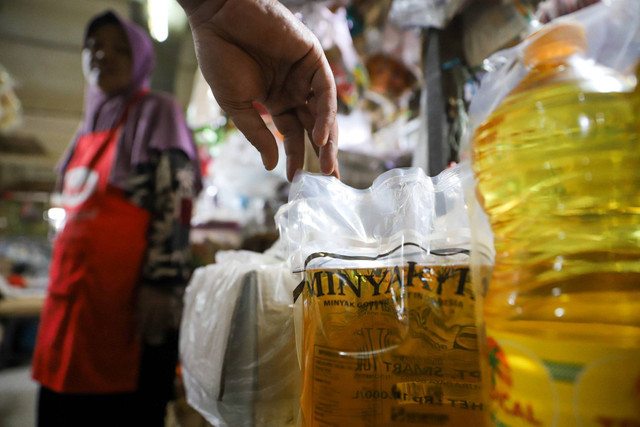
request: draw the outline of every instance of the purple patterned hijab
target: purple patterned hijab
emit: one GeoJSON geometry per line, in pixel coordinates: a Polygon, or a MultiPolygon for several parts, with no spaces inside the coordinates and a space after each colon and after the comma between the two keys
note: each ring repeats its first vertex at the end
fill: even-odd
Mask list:
{"type": "MultiPolygon", "coordinates": [[[[118,146],[115,163],[109,182],[120,188],[125,188],[128,179],[136,165],[147,162],[151,150],[163,151],[173,149],[183,150],[194,163],[197,175],[196,191],[201,189],[201,180],[197,152],[190,129],[187,127],[181,108],[170,95],[149,92],[140,98],[132,107],[124,124],[118,146]]],[[[133,64],[131,81],[125,89],[115,94],[106,94],[99,87],[85,84],[83,117],[69,150],[62,159],[58,169],[63,173],[70,159],[78,137],[87,133],[106,130],[115,127],[124,113],[132,97],[142,90],[149,90],[154,62],[153,46],[149,37],[142,28],[111,11],[107,11],[93,17],[87,25],[84,37],[85,41],[90,33],[99,26],[108,23],[117,23],[122,27],[130,43],[133,64]]]]}

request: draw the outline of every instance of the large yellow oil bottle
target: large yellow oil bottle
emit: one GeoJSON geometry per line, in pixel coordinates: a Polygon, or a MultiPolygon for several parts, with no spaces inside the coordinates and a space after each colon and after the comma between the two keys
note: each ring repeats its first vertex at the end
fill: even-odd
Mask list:
{"type": "Polygon", "coordinates": [[[546,27],[532,37],[523,55],[530,72],[475,132],[472,147],[472,163],[477,182],[477,194],[490,220],[495,237],[495,267],[483,307],[487,343],[484,364],[488,426],[640,427],[640,180],[639,101],[635,78],[626,78],[585,58],[585,33],[578,24],[564,23],[546,27]]]}

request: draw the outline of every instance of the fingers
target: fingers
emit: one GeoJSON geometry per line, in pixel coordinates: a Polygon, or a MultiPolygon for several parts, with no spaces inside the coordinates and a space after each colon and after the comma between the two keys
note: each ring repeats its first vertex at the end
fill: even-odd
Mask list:
{"type": "Polygon", "coordinates": [[[322,173],[328,175],[332,175],[339,179],[340,177],[337,157],[338,151],[338,123],[335,121],[328,136],[327,143],[319,149],[319,154],[320,168],[322,173]]]}
{"type": "Polygon", "coordinates": [[[273,134],[269,131],[261,117],[249,102],[246,107],[238,108],[221,106],[228,114],[230,118],[249,141],[260,153],[264,167],[268,170],[272,170],[277,166],[278,160],[278,148],[273,134]]]}
{"type": "MultiPolygon", "coordinates": [[[[313,146],[319,158],[321,173],[328,175],[333,175],[337,178],[339,178],[337,155],[338,151],[338,123],[335,119],[329,133],[325,145],[318,147],[315,143],[313,146]]],[[[306,130],[311,136],[311,130],[313,126],[313,117],[312,112],[309,112],[308,109],[301,109],[298,115],[306,130]]],[[[315,98],[312,98],[308,104],[313,112],[313,109],[315,98]]]]}
{"type": "Polygon", "coordinates": [[[336,120],[337,106],[337,95],[334,78],[326,59],[321,62],[322,65],[318,68],[314,74],[310,85],[314,95],[314,108],[315,122],[312,134],[312,140],[315,145],[322,146],[327,142],[336,120]]]}
{"type": "MultiPolygon", "coordinates": [[[[314,116],[310,110],[309,106],[303,107],[296,109],[296,114],[299,121],[304,129],[307,133],[310,140],[312,141],[312,135],[313,129],[315,122],[314,116]]],[[[314,147],[318,147],[319,146],[313,143],[314,147]]]]}
{"type": "Polygon", "coordinates": [[[289,112],[277,116],[273,116],[274,123],[283,137],[283,142],[287,159],[287,164],[286,171],[288,180],[292,181],[296,171],[301,170],[304,164],[304,154],[305,150],[304,139],[304,128],[301,122],[293,112],[289,112]]]}
{"type": "MultiPolygon", "coordinates": [[[[275,125],[283,136],[283,140],[286,156],[287,154],[287,180],[292,181],[296,171],[301,170],[304,165],[305,149],[304,134],[305,130],[309,132],[313,124],[313,120],[312,116],[306,108],[302,109],[298,109],[296,113],[290,112],[273,117],[275,125]]],[[[337,158],[338,147],[337,143],[338,139],[338,126],[337,121],[335,121],[327,137],[327,141],[321,148],[314,144],[313,145],[314,150],[319,159],[320,167],[321,172],[326,175],[332,175],[339,179],[339,174],[337,158]]]]}

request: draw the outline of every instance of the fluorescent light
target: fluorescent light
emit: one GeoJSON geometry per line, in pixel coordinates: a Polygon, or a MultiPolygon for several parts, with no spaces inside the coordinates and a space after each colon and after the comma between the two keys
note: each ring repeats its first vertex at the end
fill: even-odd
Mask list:
{"type": "Polygon", "coordinates": [[[148,22],[151,35],[153,38],[160,42],[165,41],[168,37],[168,22],[169,0],[147,0],[148,18],[148,22]]]}
{"type": "Polygon", "coordinates": [[[64,209],[58,207],[54,207],[47,210],[45,218],[49,223],[56,231],[60,230],[65,221],[66,213],[64,209]]]}
{"type": "Polygon", "coordinates": [[[50,208],[47,212],[48,219],[54,221],[60,221],[64,220],[65,216],[65,210],[62,208],[50,208]]]}

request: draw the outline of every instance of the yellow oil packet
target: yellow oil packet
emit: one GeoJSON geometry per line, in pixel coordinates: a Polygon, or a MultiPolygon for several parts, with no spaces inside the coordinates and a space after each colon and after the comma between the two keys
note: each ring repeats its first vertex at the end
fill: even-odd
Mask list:
{"type": "Polygon", "coordinates": [[[419,169],[393,169],[380,176],[368,190],[355,190],[331,178],[308,174],[299,175],[292,188],[290,202],[277,215],[282,238],[287,245],[292,269],[301,274],[301,282],[294,293],[297,343],[302,375],[300,426],[394,427],[424,425],[447,426],[481,426],[483,417],[474,294],[469,269],[469,229],[465,203],[457,169],[448,170],[437,177],[429,178],[419,169]]]}
{"type": "Polygon", "coordinates": [[[474,300],[467,265],[419,266],[410,262],[410,266],[345,269],[307,269],[303,299],[303,356],[304,364],[302,402],[306,425],[403,426],[419,423],[423,425],[470,425],[468,420],[481,418],[480,385],[476,331],[474,323],[474,300]]]}

